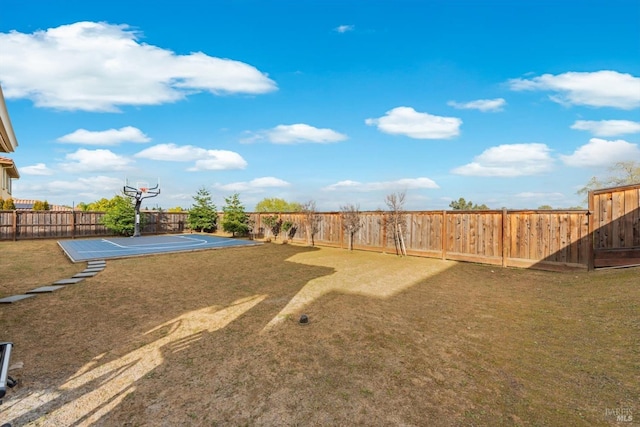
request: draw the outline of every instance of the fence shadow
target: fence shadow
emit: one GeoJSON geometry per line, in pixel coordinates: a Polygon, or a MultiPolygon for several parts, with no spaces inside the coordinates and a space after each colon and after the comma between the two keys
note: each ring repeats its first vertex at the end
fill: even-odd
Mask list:
{"type": "Polygon", "coordinates": [[[593,213],[593,257],[594,267],[610,267],[640,264],[640,184],[636,185],[597,190],[589,193],[589,201],[590,209],[593,213]]]}

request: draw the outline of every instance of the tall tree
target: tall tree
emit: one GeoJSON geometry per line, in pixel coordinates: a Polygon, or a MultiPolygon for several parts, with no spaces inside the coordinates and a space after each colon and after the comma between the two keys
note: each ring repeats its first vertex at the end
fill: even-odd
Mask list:
{"type": "Polygon", "coordinates": [[[113,206],[114,200],[114,199],[101,198],[101,199],[93,202],[88,205],[88,209],[86,210],[93,211],[106,211],[111,207],[113,206]]]}
{"type": "Polygon", "coordinates": [[[640,163],[633,161],[616,162],[608,168],[609,175],[602,179],[595,176],[592,177],[584,187],[577,191],[577,194],[584,196],[584,201],[586,204],[589,191],[601,188],[620,186],[640,183],[640,163]]]}
{"type": "Polygon", "coordinates": [[[475,204],[471,201],[467,201],[461,197],[457,201],[453,201],[448,205],[454,210],[487,210],[490,208],[484,204],[480,205],[475,204]]]}
{"type": "Polygon", "coordinates": [[[222,221],[222,227],[225,232],[231,232],[233,237],[237,234],[242,235],[246,234],[249,230],[249,217],[245,212],[245,208],[240,202],[238,193],[235,193],[231,196],[224,199],[226,204],[223,208],[224,215],[222,221]]]}
{"type": "Polygon", "coordinates": [[[286,200],[279,198],[265,198],[256,204],[255,211],[258,212],[272,212],[276,213],[289,212],[297,212],[301,211],[302,207],[299,203],[295,202],[287,202],[286,200]]]}
{"type": "Polygon", "coordinates": [[[348,235],[349,243],[349,251],[353,250],[353,244],[355,235],[359,230],[363,226],[358,205],[348,204],[340,207],[342,218],[342,225],[348,235]]]}
{"type": "Polygon", "coordinates": [[[302,212],[304,216],[304,221],[307,234],[307,240],[313,247],[315,243],[314,241],[315,235],[319,232],[322,219],[322,216],[317,212],[316,205],[316,201],[310,200],[304,204],[302,208],[302,212]]]}
{"type": "Polygon", "coordinates": [[[195,202],[189,210],[187,217],[188,224],[191,229],[202,232],[215,230],[217,222],[217,214],[216,207],[212,200],[211,194],[205,187],[201,187],[193,198],[195,202]]]}

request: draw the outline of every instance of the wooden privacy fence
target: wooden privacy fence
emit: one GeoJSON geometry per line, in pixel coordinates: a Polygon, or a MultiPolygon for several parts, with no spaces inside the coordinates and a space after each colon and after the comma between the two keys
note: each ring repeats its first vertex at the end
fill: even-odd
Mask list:
{"type": "MultiPolygon", "coordinates": [[[[70,238],[114,235],[102,223],[105,212],[63,211],[17,211],[0,211],[0,240],[21,240],[43,238],[70,238]]],[[[143,211],[144,222],[143,233],[153,234],[170,233],[179,233],[186,231],[186,213],[170,213],[154,211],[143,211]]]]}
{"type": "MultiPolygon", "coordinates": [[[[467,211],[414,211],[402,213],[404,244],[409,255],[527,268],[552,269],[579,269],[640,264],[640,184],[593,191],[589,193],[589,210],[505,210],[467,211]]],[[[112,235],[101,223],[103,212],[59,211],[0,211],[0,240],[13,240],[43,238],[68,238],[112,235]]],[[[362,227],[354,237],[354,249],[383,252],[396,252],[396,245],[393,236],[385,225],[388,211],[361,212],[362,227]]],[[[342,225],[343,218],[340,212],[317,213],[321,220],[313,241],[318,245],[348,248],[348,238],[342,225]]],[[[147,234],[180,233],[187,230],[187,213],[172,213],[149,211],[143,213],[147,222],[142,231],[147,234]]],[[[290,221],[295,224],[294,242],[304,243],[309,241],[304,213],[299,213],[277,214],[284,221],[290,221]]],[[[250,213],[256,233],[269,234],[263,218],[274,213],[250,213]]]]}
{"type": "MultiPolygon", "coordinates": [[[[589,212],[585,210],[504,210],[500,211],[416,211],[403,213],[405,228],[403,238],[407,254],[411,255],[519,267],[532,267],[547,269],[588,268],[591,255],[591,247],[589,243],[589,212]]],[[[385,225],[387,212],[361,212],[362,228],[354,235],[354,249],[388,252],[396,252],[396,244],[393,235],[385,225]]],[[[342,216],[340,212],[319,213],[321,220],[314,240],[317,245],[348,248],[348,236],[342,225],[342,216]]],[[[293,222],[296,229],[292,242],[310,242],[304,214],[298,213],[278,214],[282,220],[293,222]]],[[[268,236],[269,232],[264,224],[264,217],[273,213],[252,213],[251,217],[257,231],[268,236]]]]}

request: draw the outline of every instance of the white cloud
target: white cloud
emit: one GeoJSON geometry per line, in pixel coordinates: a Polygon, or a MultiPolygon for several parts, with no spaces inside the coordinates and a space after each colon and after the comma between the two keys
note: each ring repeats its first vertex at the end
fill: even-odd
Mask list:
{"type": "Polygon", "coordinates": [[[355,30],[355,26],[353,25],[340,25],[333,30],[340,33],[343,33],[355,30]]]}
{"type": "Polygon", "coordinates": [[[458,118],[437,116],[426,113],[416,112],[412,107],[398,107],[386,112],[385,116],[378,118],[369,118],[365,120],[366,125],[375,126],[381,131],[390,134],[404,135],[416,139],[445,139],[454,137],[459,135],[462,120],[458,118]]]}
{"type": "Polygon", "coordinates": [[[575,150],[573,154],[569,155],[561,155],[560,157],[565,164],[569,166],[580,167],[590,167],[609,166],[619,161],[640,160],[640,149],[637,144],[632,143],[622,140],[611,141],[597,138],[592,138],[587,144],[582,146],[575,150]]]}
{"type": "Polygon", "coordinates": [[[189,171],[225,170],[238,169],[243,169],[247,166],[247,162],[238,153],[226,150],[206,150],[206,158],[197,160],[194,166],[187,169],[189,171]]]}
{"type": "Polygon", "coordinates": [[[42,182],[19,182],[19,191],[23,194],[29,194],[33,198],[43,200],[49,200],[54,196],[63,196],[74,195],[76,201],[92,201],[97,200],[103,197],[110,198],[119,193],[122,188],[123,183],[120,179],[104,176],[91,176],[68,181],[62,180],[58,180],[42,182]]]}
{"type": "Polygon", "coordinates": [[[508,144],[492,147],[486,150],[480,155],[475,157],[473,162],[453,169],[451,172],[455,174],[469,176],[486,176],[509,177],[523,176],[539,174],[550,170],[553,164],[553,160],[550,155],[550,150],[545,144],[535,143],[527,144],[508,144]]]}
{"type": "Polygon", "coordinates": [[[323,188],[323,190],[330,191],[358,191],[362,192],[375,191],[379,191],[383,190],[388,191],[393,191],[397,190],[401,191],[411,189],[435,189],[440,187],[433,180],[423,177],[417,178],[406,178],[393,181],[389,181],[362,183],[357,181],[347,180],[341,181],[323,188]]]}
{"type": "Polygon", "coordinates": [[[117,145],[124,142],[144,143],[152,140],[139,129],[131,126],[127,126],[119,129],[111,129],[104,131],[90,131],[83,129],[79,129],[71,133],[58,138],[57,141],[65,143],[70,143],[92,145],[117,145]]]}
{"type": "Polygon", "coordinates": [[[30,175],[45,176],[52,175],[54,172],[50,169],[43,163],[39,163],[34,165],[28,166],[20,167],[19,172],[25,175],[30,175]]]}
{"type": "Polygon", "coordinates": [[[483,112],[497,112],[502,111],[504,106],[506,105],[506,101],[502,98],[498,98],[494,99],[484,99],[476,100],[464,103],[459,103],[455,101],[450,101],[446,104],[458,109],[476,109],[483,112]]]}
{"type": "Polygon", "coordinates": [[[172,143],[160,144],[150,147],[135,154],[136,158],[144,158],[153,160],[187,162],[195,162],[193,167],[187,169],[191,171],[216,170],[243,169],[247,166],[247,162],[243,159],[241,155],[235,152],[226,150],[211,150],[189,145],[179,146],[172,143]]]}
{"type": "Polygon", "coordinates": [[[181,146],[171,143],[159,144],[145,149],[135,154],[135,157],[166,161],[180,161],[184,162],[189,161],[195,161],[205,154],[206,150],[202,148],[189,145],[181,146]]]}
{"type": "Polygon", "coordinates": [[[127,24],[115,25],[102,22],[79,22],[28,34],[18,32],[0,33],[0,79],[3,83],[4,94],[8,98],[30,98],[37,106],[71,110],[100,111],[117,111],[120,105],[155,105],[180,100],[192,93],[207,91],[214,94],[229,93],[263,94],[277,89],[276,84],[253,66],[235,60],[216,58],[197,51],[188,55],[178,55],[171,51],[138,41],[140,34],[132,30],[127,24]]]}
{"type": "Polygon", "coordinates": [[[301,124],[283,125],[279,125],[271,129],[258,132],[243,140],[242,142],[253,142],[265,139],[272,143],[277,144],[315,143],[323,144],[339,142],[347,139],[347,136],[328,128],[318,128],[305,124],[301,124]]]}
{"type": "Polygon", "coordinates": [[[537,90],[557,92],[557,95],[549,96],[552,101],[567,105],[582,105],[596,107],[610,107],[624,109],[632,109],[640,106],[640,78],[610,70],[605,70],[594,72],[569,72],[557,75],[546,74],[530,79],[509,79],[510,88],[515,91],[532,90],[537,90]]]}
{"type": "Polygon", "coordinates": [[[281,179],[273,177],[263,177],[261,178],[257,178],[247,182],[238,182],[226,184],[215,184],[214,187],[222,190],[239,192],[244,191],[258,191],[267,188],[277,188],[290,187],[290,183],[281,179]]]}
{"type": "Polygon", "coordinates": [[[362,183],[357,181],[348,180],[344,180],[328,186],[323,189],[326,190],[342,190],[361,189],[365,184],[362,183]]]}
{"type": "Polygon", "coordinates": [[[577,120],[571,127],[571,129],[582,130],[588,131],[596,136],[607,137],[629,134],[638,133],[640,132],[640,122],[637,122],[625,120],[609,120],[593,121],[577,120]]]}
{"type": "Polygon", "coordinates": [[[289,182],[273,177],[260,177],[262,178],[257,178],[249,182],[252,187],[260,188],[283,187],[291,186],[289,182]]]}
{"type": "Polygon", "coordinates": [[[45,184],[47,188],[56,193],[61,193],[76,192],[80,194],[94,194],[98,192],[102,192],[113,191],[115,195],[122,189],[123,183],[121,179],[104,176],[96,176],[92,177],[80,178],[74,181],[68,181],[58,180],[45,184]]]}
{"type": "Polygon", "coordinates": [[[127,169],[132,160],[114,153],[109,150],[103,149],[92,150],[82,149],[78,149],[76,152],[67,154],[65,157],[69,162],[61,163],[60,166],[64,171],[75,173],[80,172],[115,171],[127,169]]]}

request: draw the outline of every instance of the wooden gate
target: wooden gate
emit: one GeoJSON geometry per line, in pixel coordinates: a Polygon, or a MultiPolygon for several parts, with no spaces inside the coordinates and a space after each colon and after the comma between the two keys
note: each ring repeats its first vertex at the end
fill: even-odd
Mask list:
{"type": "Polygon", "coordinates": [[[590,223],[593,228],[594,267],[608,267],[640,265],[640,184],[596,190],[589,192],[589,209],[593,217],[590,223]]]}

